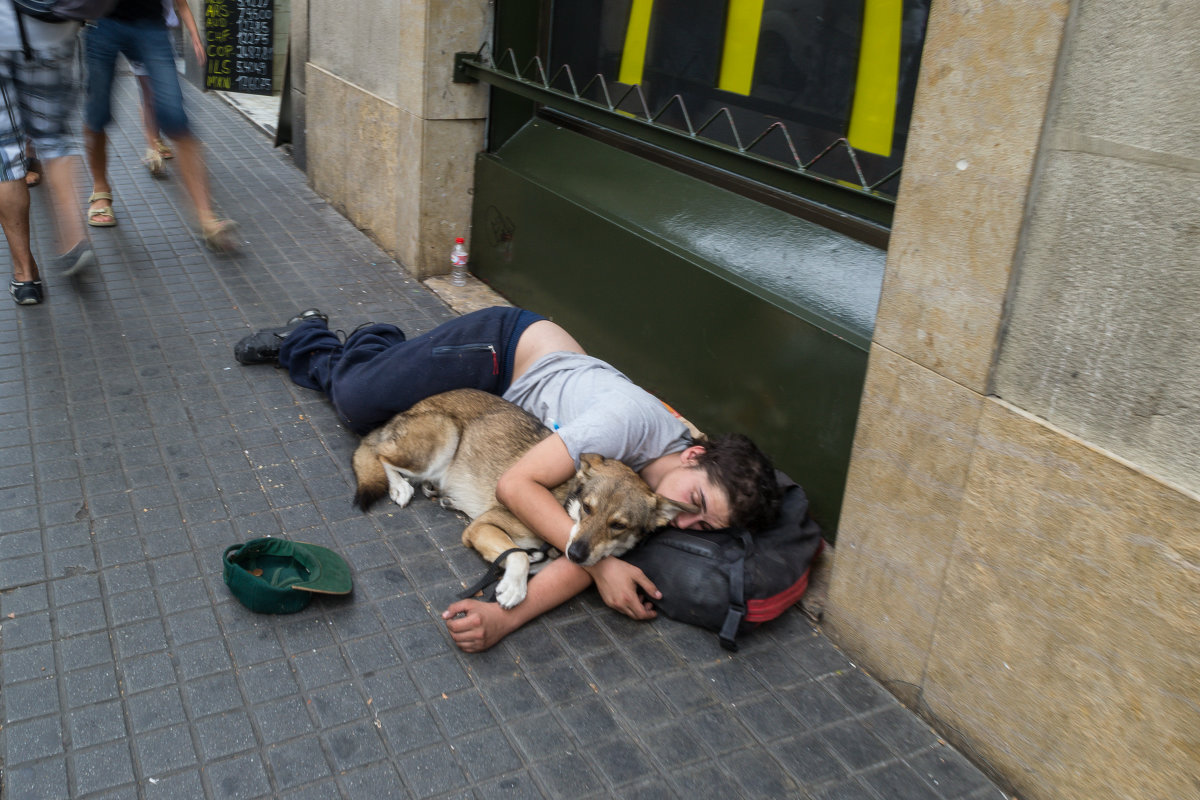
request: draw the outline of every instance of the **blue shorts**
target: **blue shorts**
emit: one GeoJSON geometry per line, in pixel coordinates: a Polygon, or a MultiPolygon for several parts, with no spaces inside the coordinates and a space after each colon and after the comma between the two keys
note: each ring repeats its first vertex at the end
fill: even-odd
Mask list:
{"type": "Polygon", "coordinates": [[[344,424],[362,436],[424,398],[452,389],[473,388],[501,396],[511,383],[516,347],[521,335],[530,325],[544,317],[520,308],[494,307],[463,315],[409,341],[396,325],[372,324],[356,329],[344,342],[320,320],[311,320],[300,325],[282,343],[278,360],[296,384],[326,393],[344,424]]]}
{"type": "Polygon", "coordinates": [[[91,131],[102,131],[111,120],[111,91],[118,55],[123,53],[129,61],[141,63],[149,77],[155,113],[161,131],[171,138],[190,134],[175,63],[174,52],[165,22],[161,20],[126,21],[104,18],[87,28],[85,36],[87,74],[84,124],[91,131]]]}

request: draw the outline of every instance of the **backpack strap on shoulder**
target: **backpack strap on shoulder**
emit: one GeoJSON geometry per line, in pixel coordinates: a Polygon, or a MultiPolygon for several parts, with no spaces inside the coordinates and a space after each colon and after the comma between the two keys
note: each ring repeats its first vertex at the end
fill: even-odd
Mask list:
{"type": "Polygon", "coordinates": [[[14,14],[19,32],[24,58],[27,62],[33,60],[33,54],[31,46],[29,42],[22,14],[15,0],[11,0],[14,14]]]}

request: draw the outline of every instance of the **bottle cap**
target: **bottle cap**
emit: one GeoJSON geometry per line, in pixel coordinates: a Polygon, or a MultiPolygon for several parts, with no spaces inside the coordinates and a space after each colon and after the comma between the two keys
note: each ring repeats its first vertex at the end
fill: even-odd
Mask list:
{"type": "Polygon", "coordinates": [[[465,239],[462,237],[456,237],[455,242],[459,244],[464,243],[465,239]]]}

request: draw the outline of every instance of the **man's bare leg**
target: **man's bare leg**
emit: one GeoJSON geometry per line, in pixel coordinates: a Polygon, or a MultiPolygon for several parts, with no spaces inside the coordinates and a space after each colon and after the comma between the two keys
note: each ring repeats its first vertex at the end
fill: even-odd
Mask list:
{"type": "Polygon", "coordinates": [[[23,178],[0,182],[0,223],[9,246],[13,265],[13,279],[19,282],[25,282],[39,279],[38,268],[32,253],[30,243],[30,210],[29,189],[23,178]]]}
{"type": "Polygon", "coordinates": [[[203,230],[214,221],[215,217],[211,207],[210,196],[201,143],[193,136],[188,134],[172,137],[184,186],[193,204],[199,225],[203,230]]]}
{"type": "Polygon", "coordinates": [[[141,94],[141,103],[143,122],[143,129],[148,148],[157,151],[159,132],[158,122],[155,114],[152,91],[149,77],[144,74],[137,77],[141,94]]]}
{"type": "Polygon", "coordinates": [[[193,203],[198,223],[206,244],[210,249],[220,252],[233,252],[236,248],[236,243],[232,235],[233,223],[218,219],[212,209],[206,170],[204,162],[202,144],[190,133],[172,138],[181,175],[185,187],[193,203]]]}
{"type": "Polygon", "coordinates": [[[456,601],[443,612],[442,617],[452,638],[461,650],[473,653],[489,649],[506,636],[536,617],[560,605],[586,589],[592,582],[591,576],[583,569],[563,557],[551,562],[529,580],[527,597],[513,609],[505,610],[496,603],[488,603],[471,599],[456,601]]]}
{"type": "Polygon", "coordinates": [[[79,162],[73,157],[61,157],[44,161],[45,177],[53,200],[59,253],[66,253],[86,239],[86,231],[77,204],[80,195],[76,178],[76,170],[79,162]]]}
{"type": "MultiPolygon", "coordinates": [[[[93,185],[93,195],[102,193],[111,195],[111,186],[108,181],[107,170],[107,137],[104,131],[94,131],[84,127],[84,141],[86,158],[93,185]]],[[[111,214],[90,215],[91,210],[110,206],[112,201],[107,199],[98,199],[90,204],[89,211],[89,220],[101,224],[111,223],[116,220],[111,214]]]]}

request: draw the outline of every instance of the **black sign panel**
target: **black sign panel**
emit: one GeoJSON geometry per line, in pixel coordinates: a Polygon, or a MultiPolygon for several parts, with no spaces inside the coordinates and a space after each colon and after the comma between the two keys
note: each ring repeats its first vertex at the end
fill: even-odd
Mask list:
{"type": "Polygon", "coordinates": [[[274,0],[206,0],[205,25],[207,56],[205,87],[224,91],[270,95],[272,91],[273,59],[273,22],[274,0]]]}

